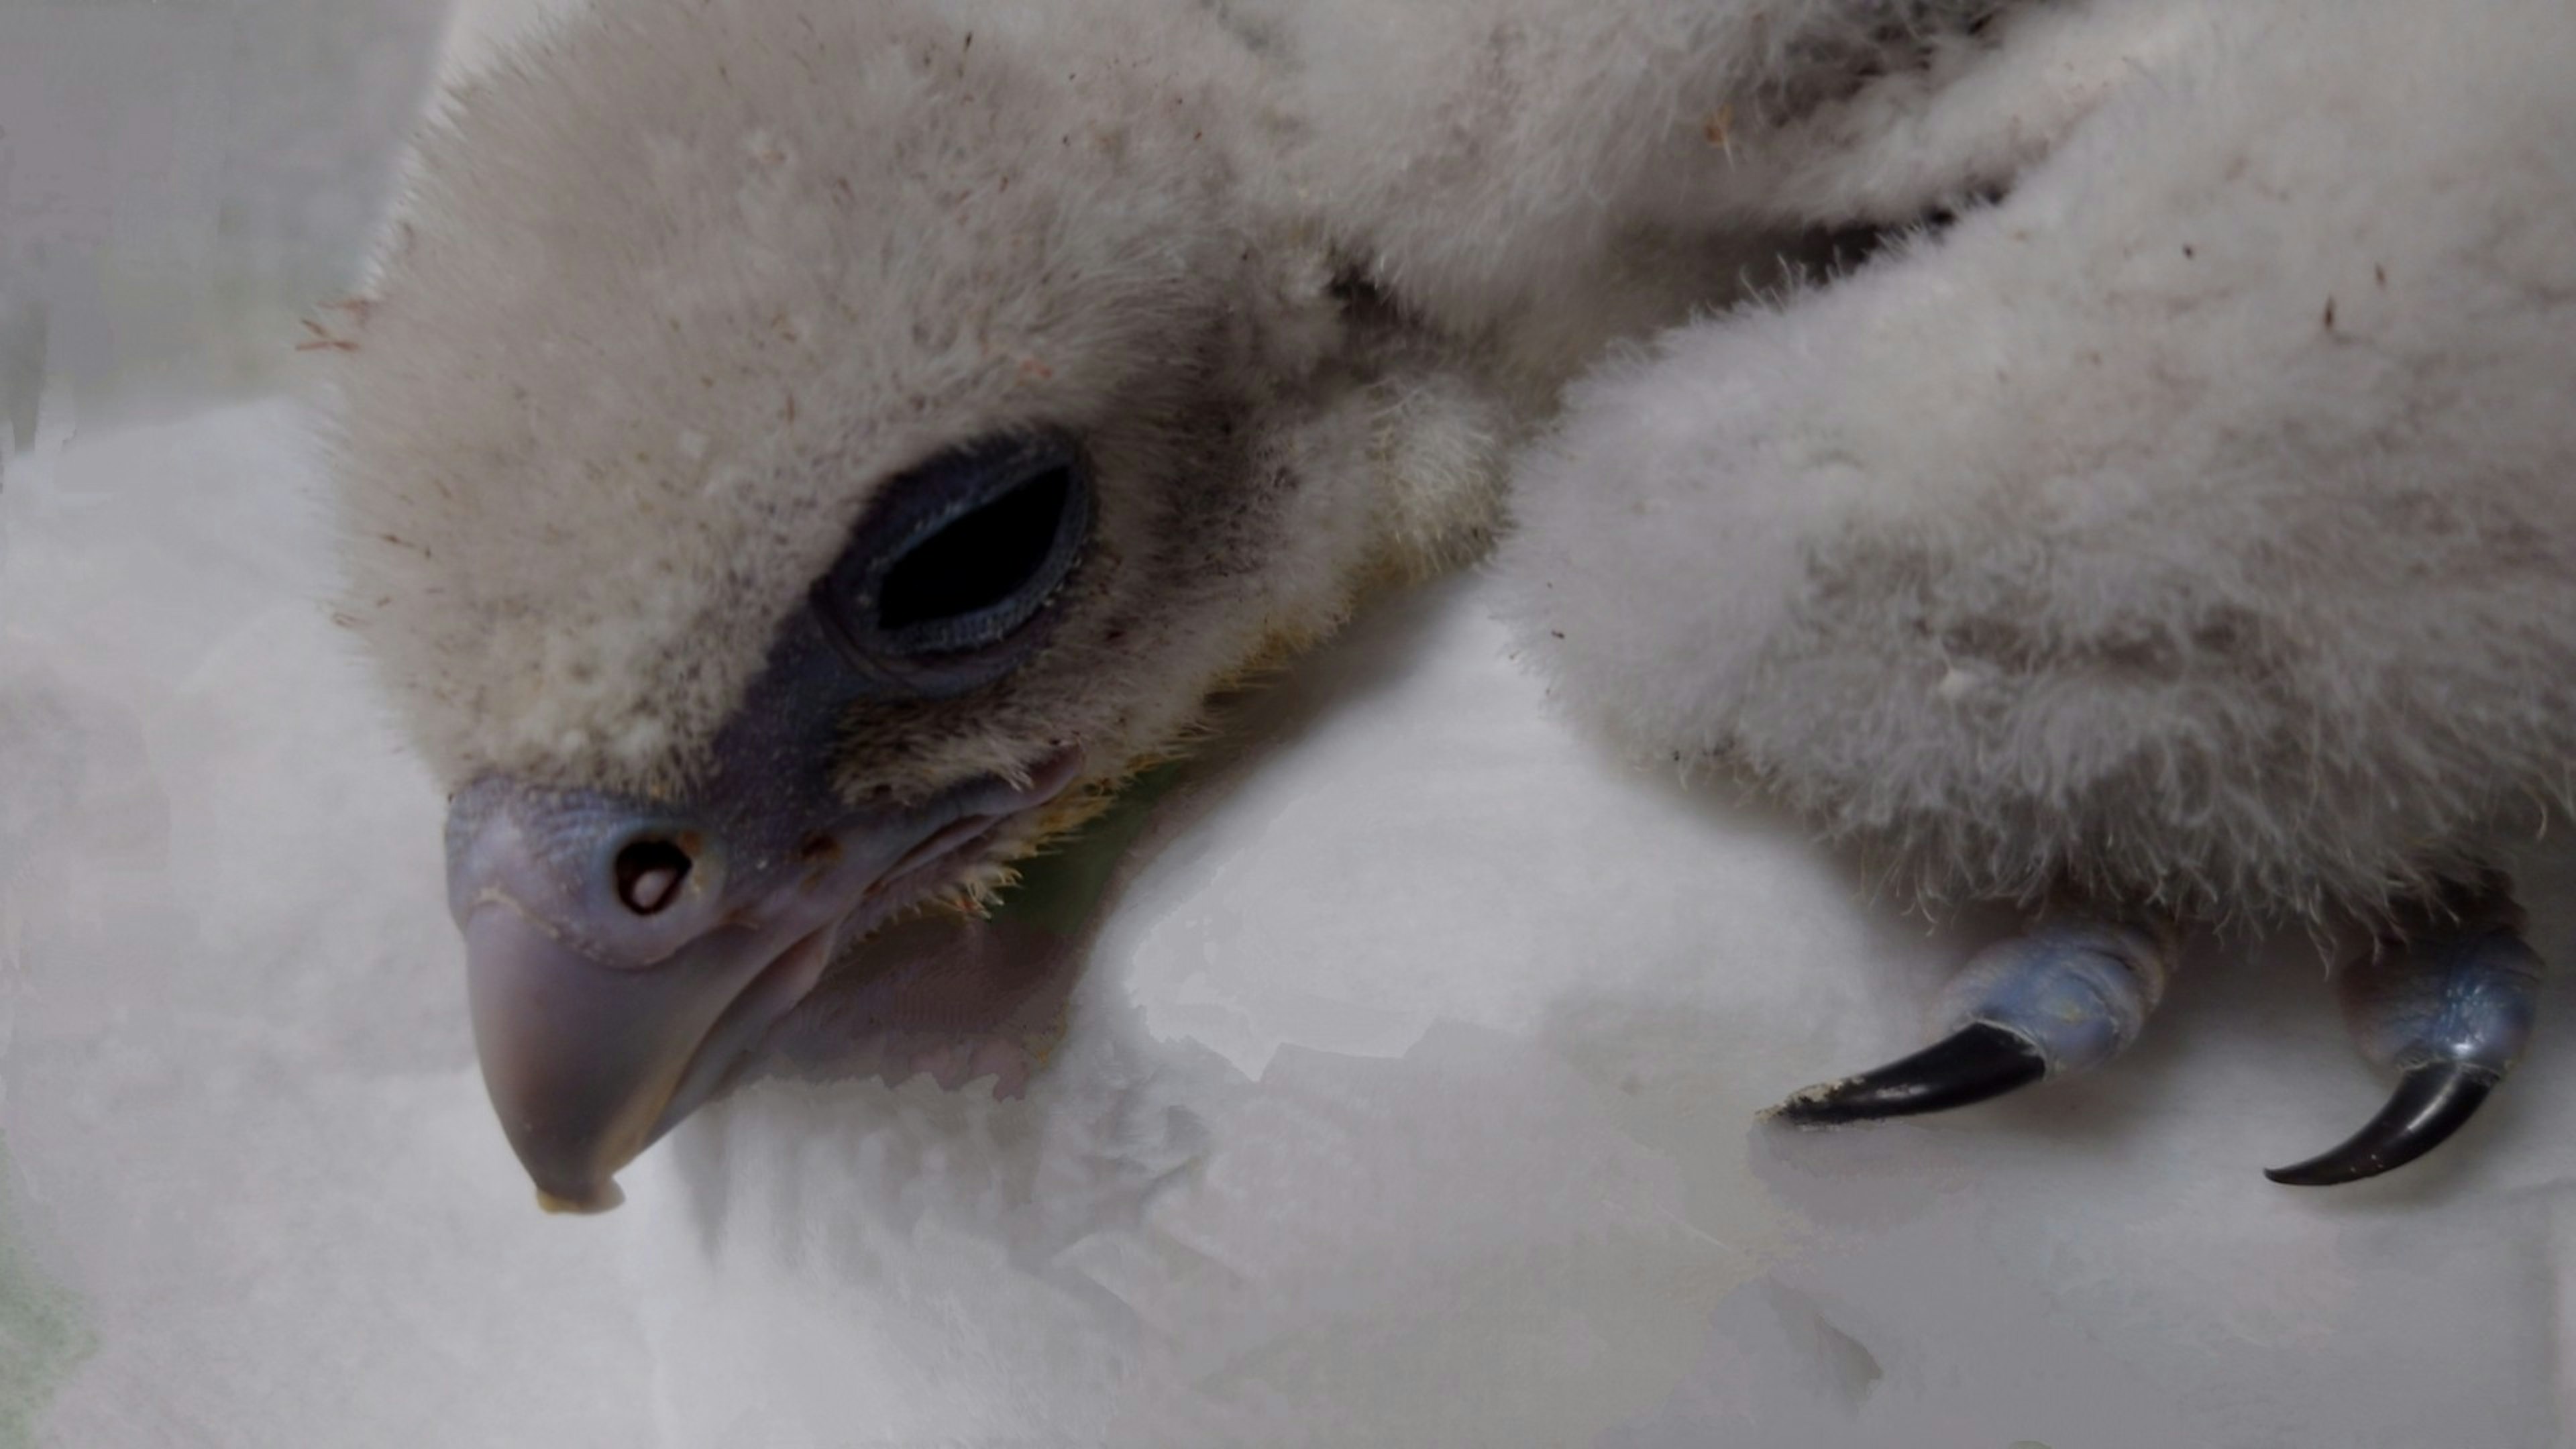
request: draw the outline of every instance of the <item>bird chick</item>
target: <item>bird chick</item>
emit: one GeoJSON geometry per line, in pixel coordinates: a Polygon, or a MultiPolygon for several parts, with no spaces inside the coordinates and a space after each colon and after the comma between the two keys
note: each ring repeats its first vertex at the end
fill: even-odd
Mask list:
{"type": "Polygon", "coordinates": [[[603,1205],[617,1169],[715,1091],[819,980],[907,908],[980,889],[1183,744],[1212,690],[1331,630],[1377,581],[1468,559],[1511,520],[1498,564],[1509,615],[1562,700],[1647,758],[1755,779],[1931,897],[2018,903],[2046,919],[1965,971],[1934,1052],[1791,1105],[1808,1122],[1951,1106],[2109,1058],[2144,1026],[2184,927],[2217,919],[2332,919],[2385,932],[2408,970],[2370,990],[2363,1022],[2408,1080],[2400,1120],[2309,1177],[2390,1165],[2436,1141],[2511,1064],[2534,970],[2497,868],[2527,801],[2563,809],[2576,716],[2572,425],[2542,382],[2576,368],[2562,223],[2576,219],[2569,20],[2535,0],[2472,21],[2309,0],[2248,16],[2195,0],[1577,4],[1575,0],[1101,0],[1035,8],[978,0],[622,0],[511,46],[458,83],[429,127],[339,380],[348,606],[417,745],[452,788],[448,860],[488,1083],[514,1146],[550,1202],[603,1205]],[[1799,271],[1857,241],[1867,261],[1799,271]]]}

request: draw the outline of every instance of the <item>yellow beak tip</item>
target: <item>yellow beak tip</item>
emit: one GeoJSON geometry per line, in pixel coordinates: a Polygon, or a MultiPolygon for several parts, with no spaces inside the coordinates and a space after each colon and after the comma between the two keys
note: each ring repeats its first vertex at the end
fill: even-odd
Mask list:
{"type": "Polygon", "coordinates": [[[549,1214],[592,1215],[608,1212],[622,1205],[625,1200],[623,1192],[612,1179],[603,1183],[595,1194],[583,1201],[558,1196],[542,1188],[536,1190],[538,1208],[549,1214]]]}

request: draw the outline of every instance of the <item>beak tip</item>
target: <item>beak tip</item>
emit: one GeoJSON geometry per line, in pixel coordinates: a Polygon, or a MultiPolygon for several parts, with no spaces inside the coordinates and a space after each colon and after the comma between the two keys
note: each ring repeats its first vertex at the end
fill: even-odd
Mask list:
{"type": "Polygon", "coordinates": [[[625,1202],[624,1194],[613,1179],[605,1179],[585,1194],[577,1196],[559,1195],[543,1187],[538,1187],[535,1192],[538,1208],[550,1215],[595,1215],[614,1210],[625,1202]]]}

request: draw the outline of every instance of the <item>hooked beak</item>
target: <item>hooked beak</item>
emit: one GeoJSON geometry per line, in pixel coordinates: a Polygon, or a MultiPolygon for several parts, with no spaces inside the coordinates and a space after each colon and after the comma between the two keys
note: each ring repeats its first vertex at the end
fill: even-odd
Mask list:
{"type": "Polygon", "coordinates": [[[694,1110],[732,1085],[769,1029],[812,991],[841,947],[955,880],[958,864],[980,852],[1013,818],[1048,803],[1076,777],[1079,756],[1067,750],[1039,764],[1025,787],[990,778],[958,787],[913,810],[853,812],[784,846],[752,849],[673,825],[652,811],[591,794],[524,790],[503,779],[477,782],[450,809],[450,901],[466,941],[473,1025],[487,1088],[511,1144],[550,1211],[601,1212],[621,1202],[613,1175],[694,1110]],[[639,894],[619,842],[685,843],[639,894]]]}

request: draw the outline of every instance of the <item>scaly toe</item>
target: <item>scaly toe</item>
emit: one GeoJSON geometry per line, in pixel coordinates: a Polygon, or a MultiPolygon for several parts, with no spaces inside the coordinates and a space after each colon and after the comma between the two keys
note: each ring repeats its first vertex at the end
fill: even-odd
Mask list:
{"type": "Polygon", "coordinates": [[[2173,936],[2086,917],[2065,917],[1979,953],[1943,990],[1934,1013],[1946,1032],[1934,1045],[1884,1067],[1796,1093],[1764,1114],[1798,1127],[1835,1126],[1946,1110],[1991,1099],[2052,1076],[2084,1071],[2111,1059],[2134,1042],[2160,998],[2172,967],[2173,936]]]}

